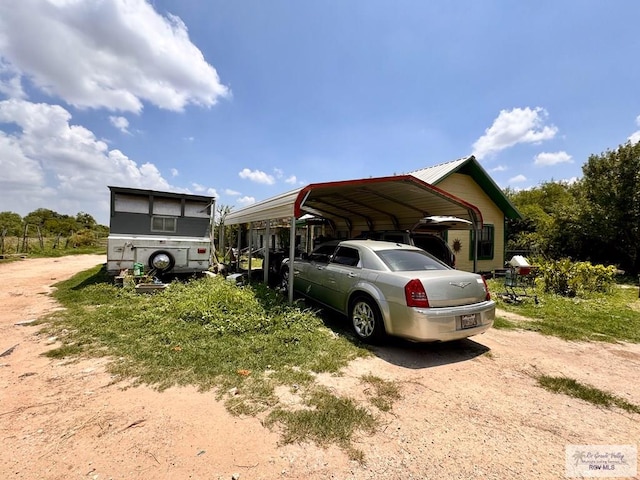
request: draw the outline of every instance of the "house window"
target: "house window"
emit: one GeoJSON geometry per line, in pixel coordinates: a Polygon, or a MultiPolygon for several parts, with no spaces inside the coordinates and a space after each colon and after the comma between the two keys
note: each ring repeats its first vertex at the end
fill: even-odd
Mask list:
{"type": "Polygon", "coordinates": [[[151,232],[160,232],[175,233],[176,229],[177,219],[174,217],[169,217],[153,216],[151,222],[151,232]]]}
{"type": "MultiPolygon", "coordinates": [[[[478,260],[490,260],[494,258],[494,225],[484,225],[482,229],[479,231],[478,238],[478,260]]],[[[474,259],[475,230],[471,230],[470,255],[470,260],[474,259]]]]}

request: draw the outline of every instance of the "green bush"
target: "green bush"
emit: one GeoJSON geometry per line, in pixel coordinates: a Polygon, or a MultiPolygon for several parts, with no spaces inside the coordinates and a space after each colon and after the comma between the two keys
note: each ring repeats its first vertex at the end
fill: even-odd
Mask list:
{"type": "Polygon", "coordinates": [[[569,297],[582,296],[592,293],[609,291],[614,283],[614,277],[617,270],[615,266],[593,265],[589,262],[575,262],[567,258],[557,260],[539,259],[536,282],[547,292],[569,297]]]}
{"type": "Polygon", "coordinates": [[[86,229],[77,232],[71,235],[68,240],[69,246],[78,247],[96,246],[98,243],[98,239],[96,234],[94,231],[86,229]]]}

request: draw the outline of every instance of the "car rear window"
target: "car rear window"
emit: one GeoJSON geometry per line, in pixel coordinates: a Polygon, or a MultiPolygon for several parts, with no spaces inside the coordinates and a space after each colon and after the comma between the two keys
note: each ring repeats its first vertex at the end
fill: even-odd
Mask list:
{"type": "Polygon", "coordinates": [[[376,253],[391,271],[410,271],[433,270],[446,270],[450,268],[448,267],[430,255],[426,252],[419,250],[391,249],[376,251],[376,253]]]}

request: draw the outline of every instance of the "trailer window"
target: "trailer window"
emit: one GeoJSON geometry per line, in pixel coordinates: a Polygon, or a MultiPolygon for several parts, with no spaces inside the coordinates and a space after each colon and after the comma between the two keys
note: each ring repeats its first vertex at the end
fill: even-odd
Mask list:
{"type": "Polygon", "coordinates": [[[153,216],[151,224],[151,232],[161,232],[176,233],[176,217],[167,217],[153,216]]]}

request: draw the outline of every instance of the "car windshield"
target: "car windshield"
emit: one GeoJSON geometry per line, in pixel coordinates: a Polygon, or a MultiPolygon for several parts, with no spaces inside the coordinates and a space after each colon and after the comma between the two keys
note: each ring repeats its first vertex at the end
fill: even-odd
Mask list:
{"type": "Polygon", "coordinates": [[[376,253],[391,271],[410,271],[433,270],[445,270],[450,269],[445,265],[431,256],[426,252],[419,250],[391,249],[376,251],[376,253]]]}

